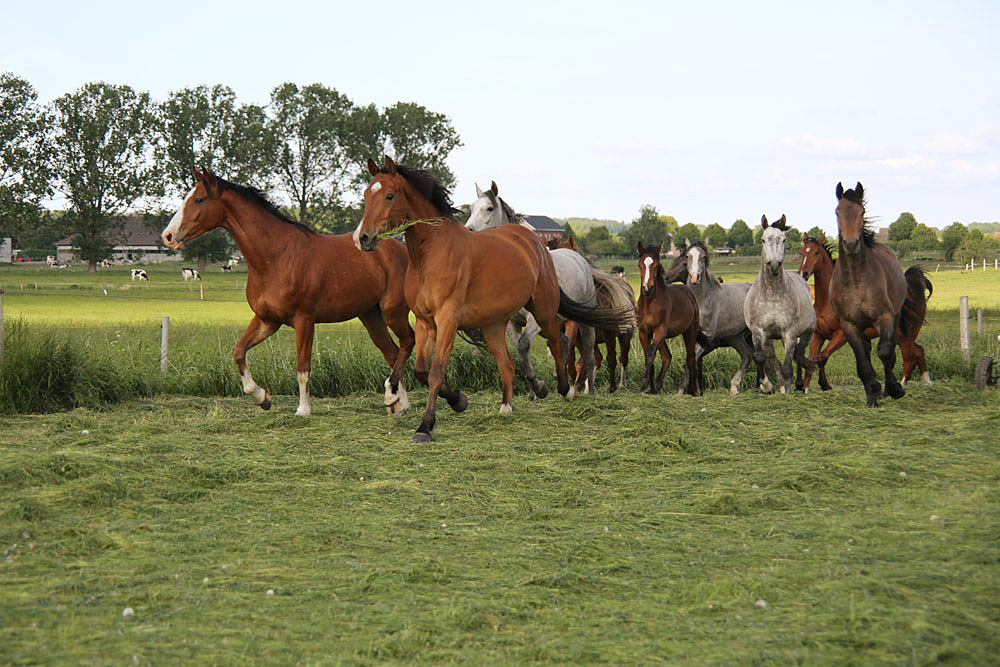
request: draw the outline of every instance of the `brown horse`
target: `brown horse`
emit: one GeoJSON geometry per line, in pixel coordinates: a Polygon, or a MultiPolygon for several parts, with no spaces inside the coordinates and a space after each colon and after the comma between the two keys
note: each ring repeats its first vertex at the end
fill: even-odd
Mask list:
{"type": "Polygon", "coordinates": [[[682,334],[686,350],[685,359],[687,386],[680,387],[678,393],[701,395],[699,376],[696,367],[695,347],[699,337],[699,309],[697,300],[691,290],[685,285],[672,285],[666,280],[660,260],[661,245],[646,247],[640,241],[638,245],[641,288],[637,306],[637,315],[640,340],[645,354],[645,369],[640,391],[659,393],[665,373],[671,362],[671,355],[666,340],[682,334]],[[657,376],[653,379],[653,366],[658,349],[661,357],[661,368],[657,376]]]}
{"type": "Polygon", "coordinates": [[[845,191],[839,182],[835,191],[838,201],[836,212],[839,233],[838,256],[830,282],[830,305],[839,322],[844,335],[855,354],[857,373],[865,388],[868,407],[877,407],[882,388],[878,382],[871,361],[871,339],[864,333],[869,329],[875,329],[879,336],[877,354],[883,365],[885,376],[885,394],[895,399],[903,397],[906,392],[893,373],[896,357],[895,348],[900,336],[903,305],[907,291],[907,284],[897,257],[891,249],[876,242],[874,233],[865,217],[865,203],[863,187],[859,181],[854,189],[845,191]]]}
{"type": "Polygon", "coordinates": [[[393,241],[384,245],[373,256],[356,253],[349,234],[331,236],[317,233],[284,215],[256,189],[230,183],[212,174],[194,171],[197,183],[161,235],[165,244],[175,250],[206,232],[221,226],[230,233],[247,261],[246,298],[255,315],[242,338],[236,344],[233,354],[244,388],[265,411],[271,407],[271,396],[254,382],[246,363],[246,351],[268,338],[283,324],[295,328],[300,399],[297,415],[308,416],[311,410],[308,388],[315,323],[342,322],[358,316],[392,370],[386,382],[385,404],[390,414],[401,415],[409,406],[401,374],[414,344],[414,336],[408,320],[409,311],[401,284],[406,273],[407,257],[403,244],[393,241]],[[387,331],[387,322],[400,341],[398,348],[387,331]]]}
{"type": "MultiPolygon", "coordinates": [[[[811,338],[809,358],[818,364],[820,386],[824,391],[831,388],[826,377],[825,366],[829,358],[847,341],[833,312],[829,300],[829,286],[835,264],[830,243],[823,234],[818,240],[803,233],[803,246],[800,251],[801,259],[799,271],[805,280],[814,275],[814,307],[817,318],[817,326],[811,338]]],[[[908,327],[906,333],[901,335],[899,345],[904,361],[901,382],[905,386],[915,367],[919,366],[924,384],[931,384],[923,348],[916,341],[927,310],[927,299],[933,290],[932,284],[919,267],[911,267],[904,274],[907,284],[907,293],[904,303],[904,311],[914,314],[916,326],[908,327]]],[[[807,368],[802,387],[808,391],[813,370],[807,368]]],[[[878,332],[870,327],[864,333],[869,338],[878,338],[878,332]]]]}
{"type": "Polygon", "coordinates": [[[560,396],[572,398],[565,368],[558,315],[594,326],[608,326],[620,318],[617,313],[581,307],[561,293],[549,252],[534,232],[521,225],[506,225],[473,233],[454,218],[456,213],[447,190],[428,172],[395,164],[388,156],[381,170],[372,159],[367,164],[373,179],[365,192],[365,212],[353,236],[355,245],[363,251],[375,251],[381,235],[403,227],[409,260],[405,281],[406,298],[416,318],[415,376],[430,387],[427,406],[413,441],[429,442],[436,419],[436,401],[439,394],[445,397],[451,407],[459,412],[467,408],[467,397],[445,383],[445,372],[458,329],[481,329],[487,346],[496,360],[503,387],[500,414],[511,414],[514,368],[507,349],[505,331],[508,320],[522,307],[529,309],[546,338],[555,362],[560,396]]]}

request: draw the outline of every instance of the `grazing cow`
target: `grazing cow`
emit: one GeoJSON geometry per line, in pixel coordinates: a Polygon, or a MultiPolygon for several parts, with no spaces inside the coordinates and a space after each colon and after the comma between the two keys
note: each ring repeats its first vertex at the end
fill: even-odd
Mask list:
{"type": "Polygon", "coordinates": [[[232,270],[232,266],[228,265],[223,265],[220,267],[223,272],[231,272],[232,270]]]}
{"type": "Polygon", "coordinates": [[[57,261],[55,256],[49,255],[46,258],[46,262],[48,266],[53,267],[57,266],[57,261]]]}
{"type": "Polygon", "coordinates": [[[148,283],[148,276],[144,269],[131,269],[131,278],[133,281],[137,279],[147,281],[148,283]]]}
{"type": "Polygon", "coordinates": [[[65,268],[69,268],[69,265],[67,264],[58,264],[56,268],[60,268],[61,269],[65,268]]]}
{"type": "Polygon", "coordinates": [[[620,277],[625,277],[625,268],[622,266],[613,266],[611,269],[611,273],[620,277]]]}
{"type": "Polygon", "coordinates": [[[237,258],[231,258],[228,262],[227,266],[231,267],[239,264],[239,259],[237,258]]]}
{"type": "Polygon", "coordinates": [[[111,264],[110,260],[104,259],[106,260],[101,260],[98,264],[100,267],[105,268],[110,268],[111,264]]]}
{"type": "Polygon", "coordinates": [[[192,279],[197,281],[201,280],[200,274],[197,270],[190,268],[181,268],[182,275],[185,281],[192,279]]]}

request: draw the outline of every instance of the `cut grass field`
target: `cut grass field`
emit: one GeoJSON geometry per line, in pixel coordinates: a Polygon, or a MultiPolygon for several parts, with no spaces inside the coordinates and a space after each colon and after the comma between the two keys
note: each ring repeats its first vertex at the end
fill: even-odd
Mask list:
{"type": "MultiPolygon", "coordinates": [[[[929,323],[921,337],[936,385],[910,384],[905,398],[867,410],[849,349],[840,351],[828,365],[833,392],[763,397],[747,383],[737,398],[724,391],[736,363],[732,352],[714,352],[705,365],[710,390],[704,398],[638,395],[639,343],[634,344],[628,391],[608,396],[602,369],[598,397],[530,403],[518,392],[512,417],[500,418],[498,381],[492,357],[459,342],[448,375],[471,394],[469,411],[457,416],[441,403],[434,443],[410,443],[426,394],[408,374],[412,411],[398,420],[383,415],[380,392],[387,369],[358,323],[324,326],[317,336],[312,387],[315,399],[312,418],[295,418],[294,332],[285,329],[249,354],[255,377],[275,395],[274,408],[265,414],[243,395],[229,354],[250,316],[237,274],[206,279],[206,298],[218,291],[231,301],[195,302],[175,267],[150,267],[152,283],[112,299],[82,271],[42,273],[36,295],[28,272],[0,268],[7,322],[7,363],[0,377],[0,397],[42,401],[31,413],[82,406],[67,412],[25,415],[12,403],[0,407],[0,483],[0,663],[268,663],[483,662],[634,663],[993,663],[1000,647],[999,394],[976,391],[957,347],[957,305],[932,310],[961,291],[987,312],[987,335],[973,337],[973,355],[997,354],[998,279],[955,272],[936,274],[929,323]],[[159,319],[171,314],[171,368],[159,373],[159,319]]],[[[535,359],[547,380],[553,368],[539,347],[535,359]]],[[[674,363],[664,388],[676,389],[681,363],[674,363]]],[[[719,269],[728,281],[753,277],[719,269]]]]}
{"type": "Polygon", "coordinates": [[[294,397],[281,397],[270,414],[241,399],[176,398],[136,401],[107,413],[87,411],[0,419],[3,461],[0,467],[0,663],[265,663],[484,662],[633,663],[993,663],[1000,647],[997,429],[1000,419],[996,395],[969,391],[965,383],[941,382],[876,410],[866,409],[853,386],[807,396],[713,395],[708,399],[620,394],[566,404],[552,398],[531,404],[518,395],[512,418],[498,417],[496,391],[473,394],[465,415],[443,414],[433,444],[411,444],[412,424],[383,415],[377,395],[318,400],[309,419],[293,417],[294,397]]]}

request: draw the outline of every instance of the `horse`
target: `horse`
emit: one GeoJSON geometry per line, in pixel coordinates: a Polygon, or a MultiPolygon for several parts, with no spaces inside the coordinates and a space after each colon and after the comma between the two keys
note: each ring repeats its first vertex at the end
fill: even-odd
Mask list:
{"type": "Polygon", "coordinates": [[[376,251],[382,235],[403,232],[409,259],[405,280],[406,296],[416,320],[416,349],[414,373],[421,382],[429,386],[428,402],[419,426],[412,438],[415,443],[432,441],[438,395],[444,396],[453,410],[460,412],[468,408],[467,396],[445,384],[445,373],[458,329],[481,329],[486,345],[496,361],[502,384],[501,415],[511,415],[514,369],[505,341],[506,325],[513,315],[526,306],[544,335],[556,364],[559,394],[568,400],[572,399],[566,373],[558,315],[594,326],[614,326],[623,316],[612,310],[582,306],[571,299],[559,288],[551,256],[536,234],[522,225],[507,225],[474,233],[458,221],[448,191],[430,172],[397,164],[387,156],[381,168],[370,158],[367,167],[373,178],[364,192],[365,206],[363,216],[352,236],[357,249],[368,252],[376,251]]]}
{"type": "Polygon", "coordinates": [[[696,347],[700,334],[698,302],[693,293],[687,286],[675,286],[666,281],[660,259],[661,245],[644,247],[640,240],[637,245],[641,280],[640,294],[637,305],[637,318],[640,341],[645,355],[645,368],[640,391],[648,390],[653,394],[660,392],[665,373],[671,362],[671,355],[666,340],[682,334],[686,351],[684,380],[680,386],[678,392],[701,396],[700,377],[696,365],[696,347]],[[660,353],[661,367],[657,377],[653,378],[653,366],[658,349],[660,353]]]}
{"type": "MultiPolygon", "coordinates": [[[[573,358],[573,341],[578,335],[582,361],[581,372],[577,373],[572,366],[568,372],[575,391],[585,391],[592,395],[596,392],[594,378],[597,366],[595,352],[598,334],[606,341],[608,337],[631,336],[634,317],[634,297],[630,285],[591,265],[580,252],[571,236],[565,243],[556,238],[547,242],[559,286],[571,299],[587,307],[596,307],[600,298],[600,307],[630,311],[627,322],[596,332],[592,327],[567,324],[566,334],[570,342],[566,349],[568,361],[573,358]]],[[[465,225],[471,231],[480,231],[505,225],[522,224],[522,219],[506,201],[499,197],[497,184],[493,181],[489,190],[484,192],[476,185],[477,200],[472,205],[469,218],[465,225]]],[[[548,390],[544,383],[538,379],[529,354],[531,342],[539,332],[539,328],[525,309],[508,323],[507,334],[516,345],[519,365],[528,383],[530,399],[546,396],[548,390]]],[[[612,379],[612,391],[616,390],[616,381],[612,379]]],[[[608,368],[614,375],[613,365],[608,368]]]]}
{"type": "MultiPolygon", "coordinates": [[[[705,340],[699,340],[696,355],[700,387],[704,384],[701,378],[704,357],[719,347],[733,347],[742,359],[740,365],[730,384],[730,394],[734,396],[740,393],[740,382],[753,357],[752,338],[744,318],[743,305],[752,283],[738,282],[723,283],[711,273],[707,246],[701,241],[691,242],[687,239],[682,250],[664,274],[664,279],[670,282],[684,282],[691,290],[698,302],[700,327],[705,340]]],[[[762,363],[757,363],[757,384],[764,393],[772,392],[772,385],[766,374],[762,363]]],[[[682,385],[689,379],[683,378],[682,385]]]]}
{"type": "Polygon", "coordinates": [[[812,362],[803,359],[803,351],[816,326],[816,315],[813,309],[808,286],[799,273],[783,270],[785,247],[786,218],[783,214],[778,221],[769,226],[766,216],[761,217],[762,235],[761,268],[745,299],[744,306],[744,317],[752,335],[755,362],[760,363],[766,361],[775,377],[780,379],[779,388],[782,394],[792,392],[793,360],[803,360],[804,365],[811,368],[812,362]],[[784,359],[779,370],[773,344],[773,340],[782,340],[784,348],[784,359]]]}
{"type": "MultiPolygon", "coordinates": [[[[832,246],[824,234],[817,238],[810,237],[804,233],[799,271],[805,280],[814,275],[815,302],[814,307],[817,318],[817,325],[810,342],[809,357],[818,367],[820,388],[824,390],[831,389],[824,368],[828,359],[847,341],[833,312],[829,300],[829,285],[835,262],[832,256],[832,246]]],[[[909,267],[904,274],[907,284],[907,294],[904,301],[904,308],[914,313],[918,320],[916,326],[908,328],[907,333],[900,336],[899,345],[904,362],[901,383],[904,387],[915,367],[920,367],[922,383],[932,385],[923,348],[916,342],[927,308],[927,300],[933,292],[933,286],[920,267],[909,267]]],[[[803,388],[807,390],[811,380],[812,370],[805,373],[803,388]]],[[[878,332],[869,327],[864,334],[870,338],[878,337],[878,332]]]]}
{"type": "Polygon", "coordinates": [[[412,349],[415,337],[409,323],[409,311],[402,286],[408,261],[405,248],[397,240],[384,243],[375,254],[363,255],[355,252],[350,234],[322,235],[285,215],[256,188],[234,184],[208,172],[193,171],[197,182],[160,236],[172,250],[220,226],[230,233],[247,262],[246,298],[255,315],[232,353],[246,393],[265,411],[271,408],[271,395],[254,381],[247,364],[246,353],[285,325],[295,328],[299,403],[296,415],[307,416],[312,412],[308,388],[315,323],[343,322],[357,316],[392,370],[385,384],[384,403],[389,414],[401,415],[409,405],[401,374],[412,349]],[[398,347],[389,334],[390,327],[400,341],[398,347]]]}
{"type": "Polygon", "coordinates": [[[871,361],[871,338],[865,333],[869,328],[877,331],[879,338],[877,354],[883,365],[886,395],[896,399],[905,396],[905,390],[892,373],[896,359],[895,348],[898,340],[918,324],[917,314],[903,308],[907,292],[907,282],[896,255],[891,249],[876,242],[875,233],[865,215],[864,188],[859,181],[853,189],[845,190],[840,182],[837,186],[838,257],[830,282],[830,304],[845,337],[855,354],[857,373],[865,388],[867,407],[877,407],[882,388],[878,382],[871,361]]]}

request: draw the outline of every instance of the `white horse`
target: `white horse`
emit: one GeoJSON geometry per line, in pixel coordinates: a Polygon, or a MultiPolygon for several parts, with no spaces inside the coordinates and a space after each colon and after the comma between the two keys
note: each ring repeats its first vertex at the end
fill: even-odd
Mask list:
{"type": "Polygon", "coordinates": [[[783,214],[777,222],[769,226],[766,216],[762,216],[761,223],[764,230],[761,238],[763,247],[760,271],[744,301],[744,316],[753,338],[754,358],[759,363],[766,361],[775,377],[781,377],[780,390],[784,394],[792,390],[793,360],[799,360],[808,368],[813,364],[804,357],[803,350],[810,340],[817,321],[807,283],[797,271],[784,271],[786,218],[783,214]],[[781,339],[784,346],[784,359],[779,370],[773,342],[781,339]]]}
{"type": "MultiPolygon", "coordinates": [[[[587,307],[596,306],[598,290],[607,295],[614,310],[626,314],[620,324],[620,330],[635,328],[635,304],[624,283],[611,274],[591,266],[587,260],[576,251],[566,248],[550,250],[560,289],[573,300],[587,307]]],[[[529,357],[531,341],[541,332],[532,315],[523,308],[507,325],[507,334],[516,345],[519,365],[529,385],[529,399],[542,398],[549,392],[545,383],[539,380],[529,357]]],[[[523,224],[522,218],[499,196],[496,183],[492,181],[490,190],[484,192],[476,185],[477,200],[473,203],[466,227],[472,231],[479,231],[506,224],[523,224]]],[[[580,329],[583,363],[583,372],[577,378],[575,386],[570,388],[570,397],[579,391],[585,391],[591,395],[595,393],[594,343],[595,331],[593,327],[580,324],[580,329]]],[[[569,343],[564,340],[564,354],[568,359],[569,343]]]]}

